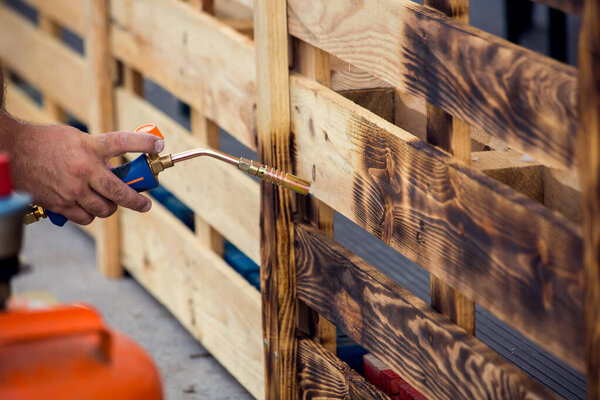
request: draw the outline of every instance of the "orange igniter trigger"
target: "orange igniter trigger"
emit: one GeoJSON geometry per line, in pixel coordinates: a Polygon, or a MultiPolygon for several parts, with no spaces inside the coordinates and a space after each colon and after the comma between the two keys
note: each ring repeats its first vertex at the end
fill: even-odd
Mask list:
{"type": "Polygon", "coordinates": [[[156,124],[150,123],[149,124],[145,124],[135,129],[135,132],[138,132],[151,134],[159,137],[164,140],[164,137],[160,131],[156,124]]]}

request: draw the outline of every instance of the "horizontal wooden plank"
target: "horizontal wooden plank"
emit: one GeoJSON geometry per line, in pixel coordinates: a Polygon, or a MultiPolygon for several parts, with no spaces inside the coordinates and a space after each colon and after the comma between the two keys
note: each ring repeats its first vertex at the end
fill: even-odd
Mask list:
{"type": "MultiPolygon", "coordinates": [[[[200,158],[187,161],[161,173],[160,178],[161,183],[198,214],[202,219],[213,227],[255,262],[260,264],[259,184],[233,166],[211,158],[200,158]]],[[[165,136],[165,151],[174,153],[201,147],[199,139],[192,136],[182,127],[152,105],[124,89],[116,89],[116,129],[133,130],[138,126],[151,121],[160,127],[165,136]]]]}
{"type": "Polygon", "coordinates": [[[515,366],[416,297],[330,238],[312,227],[298,224],[295,231],[297,266],[297,289],[298,297],[387,364],[410,384],[429,397],[436,399],[549,399],[556,397],[515,366]]]}
{"type": "Polygon", "coordinates": [[[569,14],[580,16],[582,12],[583,6],[583,0],[531,0],[533,1],[547,6],[553,8],[557,9],[569,14]]]}
{"type": "Polygon", "coordinates": [[[575,69],[449,18],[434,10],[417,4],[409,0],[385,0],[358,3],[351,0],[288,0],[289,30],[291,34],[320,48],[406,92],[425,98],[428,102],[468,123],[505,140],[514,148],[532,156],[548,165],[570,169],[574,168],[577,113],[576,104],[577,92],[575,69]]]}
{"type": "Polygon", "coordinates": [[[22,120],[35,123],[46,124],[58,124],[59,122],[46,112],[43,107],[34,102],[23,90],[11,82],[8,82],[5,93],[6,109],[10,114],[22,120]]]}
{"type": "Polygon", "coordinates": [[[299,386],[303,400],[322,399],[340,399],[353,400],[374,399],[389,400],[388,396],[369,383],[359,374],[321,345],[309,339],[303,339],[298,341],[298,354],[299,386]]]}
{"type": "Polygon", "coordinates": [[[510,188],[465,165],[323,86],[300,76],[293,76],[291,80],[292,126],[295,136],[295,162],[299,176],[312,176],[312,194],[476,302],[480,304],[542,346],[579,369],[583,368],[582,307],[583,297],[581,235],[579,227],[563,217],[510,188]]]}
{"type": "Polygon", "coordinates": [[[256,85],[254,46],[252,41],[232,28],[205,13],[195,10],[185,3],[172,0],[150,0],[142,2],[130,0],[113,0],[111,4],[112,27],[111,32],[112,53],[126,64],[133,67],[171,92],[176,96],[196,109],[251,149],[256,150],[256,123],[255,119],[256,85]]]}
{"type": "Polygon", "coordinates": [[[85,13],[85,1],[79,0],[22,0],[27,4],[37,9],[38,11],[64,26],[81,37],[86,37],[86,29],[88,25],[86,22],[85,13]]]}
{"type": "Polygon", "coordinates": [[[200,246],[194,235],[159,204],[154,204],[151,212],[143,214],[124,209],[122,213],[122,225],[128,228],[121,230],[123,263],[130,273],[148,290],[175,315],[178,319],[227,370],[256,398],[264,399],[263,353],[260,302],[260,293],[208,248],[200,246]]]}
{"type": "Polygon", "coordinates": [[[377,88],[392,87],[389,83],[385,82],[334,56],[330,56],[331,80],[331,88],[336,91],[360,89],[377,88]]]}
{"type": "Polygon", "coordinates": [[[0,6],[0,25],[6,34],[0,35],[0,58],[7,66],[42,92],[49,95],[58,104],[84,122],[88,120],[89,89],[86,84],[87,80],[85,61],[82,57],[53,38],[43,33],[13,11],[5,7],[0,6]]]}

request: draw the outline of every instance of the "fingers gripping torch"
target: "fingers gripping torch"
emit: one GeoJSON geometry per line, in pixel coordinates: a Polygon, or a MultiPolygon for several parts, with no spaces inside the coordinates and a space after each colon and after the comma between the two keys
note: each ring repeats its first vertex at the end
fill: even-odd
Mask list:
{"type": "MultiPolygon", "coordinates": [[[[305,195],[309,194],[310,182],[288,173],[281,172],[276,169],[242,157],[238,158],[216,150],[200,148],[174,154],[142,154],[134,160],[120,166],[110,169],[116,176],[139,193],[155,188],[159,185],[158,174],[164,170],[173,166],[179,162],[198,157],[205,156],[215,158],[235,166],[247,174],[305,195]]],[[[69,220],[64,216],[50,211],[38,206],[32,206],[32,210],[24,218],[25,224],[30,224],[47,217],[53,223],[58,226],[62,226],[69,220]]],[[[136,129],[136,132],[149,133],[165,139],[155,124],[146,124],[136,129]]]]}

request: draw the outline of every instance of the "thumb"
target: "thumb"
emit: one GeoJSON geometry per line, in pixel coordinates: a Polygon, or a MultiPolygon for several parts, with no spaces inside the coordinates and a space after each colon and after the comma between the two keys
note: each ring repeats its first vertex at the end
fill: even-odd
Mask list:
{"type": "Polygon", "coordinates": [[[164,147],[164,140],[154,135],[143,133],[119,131],[96,135],[90,135],[93,150],[103,159],[108,159],[125,153],[132,152],[157,153],[162,151],[164,147]]]}

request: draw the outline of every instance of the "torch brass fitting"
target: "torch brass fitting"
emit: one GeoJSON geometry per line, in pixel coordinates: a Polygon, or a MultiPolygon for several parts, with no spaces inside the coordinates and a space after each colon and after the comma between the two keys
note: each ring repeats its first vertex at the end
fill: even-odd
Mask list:
{"type": "Polygon", "coordinates": [[[308,195],[310,188],[310,182],[289,173],[285,173],[266,165],[262,165],[252,160],[241,157],[238,164],[238,169],[239,169],[245,172],[249,175],[254,176],[266,181],[292,190],[303,195],[308,195]]]}
{"type": "Polygon", "coordinates": [[[174,166],[171,154],[157,155],[159,154],[148,154],[147,156],[148,162],[152,171],[157,179],[158,174],[166,169],[174,166]]]}
{"type": "Polygon", "coordinates": [[[31,207],[31,211],[26,214],[24,218],[24,224],[28,225],[33,223],[39,221],[40,219],[47,218],[47,214],[45,212],[44,208],[36,205],[32,205],[31,207]]]}

